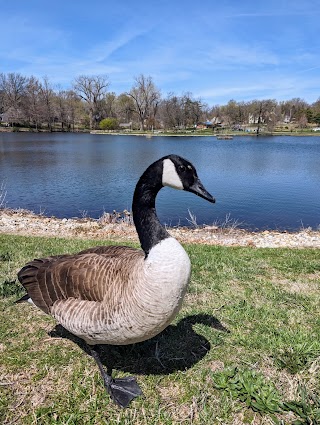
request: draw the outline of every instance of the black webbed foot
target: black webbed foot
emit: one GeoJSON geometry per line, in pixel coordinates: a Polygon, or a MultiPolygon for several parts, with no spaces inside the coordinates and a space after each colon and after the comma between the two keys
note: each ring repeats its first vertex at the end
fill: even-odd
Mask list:
{"type": "Polygon", "coordinates": [[[114,402],[122,408],[126,408],[133,399],[143,394],[142,391],[136,381],[135,377],[131,376],[122,378],[112,378],[111,374],[109,375],[104,369],[98,353],[95,348],[89,346],[89,350],[92,356],[95,360],[99,368],[106,389],[109,394],[114,402]]]}
{"type": "Polygon", "coordinates": [[[141,389],[137,383],[135,377],[131,376],[123,378],[116,378],[114,379],[107,375],[108,379],[103,378],[105,386],[107,391],[110,395],[113,401],[122,408],[126,408],[133,399],[143,394],[141,389]]]}

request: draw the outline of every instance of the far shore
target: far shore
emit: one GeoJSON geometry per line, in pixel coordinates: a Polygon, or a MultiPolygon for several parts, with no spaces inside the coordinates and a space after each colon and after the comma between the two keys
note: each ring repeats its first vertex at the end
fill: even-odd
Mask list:
{"type": "MultiPolygon", "coordinates": [[[[139,243],[135,227],[123,216],[116,219],[111,215],[107,214],[99,219],[83,218],[63,218],[49,217],[38,215],[26,210],[13,210],[4,208],[0,210],[0,233],[29,236],[80,238],[106,240],[121,242],[121,241],[139,243]]],[[[168,229],[171,235],[182,243],[189,244],[200,244],[226,246],[243,246],[261,248],[320,248],[320,230],[302,229],[296,232],[276,231],[249,231],[232,226],[228,227],[210,226],[198,226],[193,228],[183,227],[175,227],[168,229]]]]}
{"type": "Polygon", "coordinates": [[[70,133],[75,134],[84,134],[82,133],[101,135],[128,136],[139,136],[154,137],[158,136],[181,137],[189,137],[194,136],[209,137],[230,136],[235,137],[239,136],[252,137],[279,136],[320,136],[320,131],[315,131],[311,130],[307,131],[279,131],[269,132],[261,131],[258,136],[254,131],[249,132],[243,131],[221,130],[221,132],[214,132],[209,130],[179,131],[176,132],[172,131],[157,130],[151,131],[143,131],[129,130],[125,131],[113,130],[108,131],[106,130],[99,130],[79,129],[72,131],[63,131],[60,129],[56,129],[52,131],[44,129],[33,129],[22,127],[17,128],[15,127],[6,127],[0,126],[0,133],[61,133],[66,134],[70,133]]]}

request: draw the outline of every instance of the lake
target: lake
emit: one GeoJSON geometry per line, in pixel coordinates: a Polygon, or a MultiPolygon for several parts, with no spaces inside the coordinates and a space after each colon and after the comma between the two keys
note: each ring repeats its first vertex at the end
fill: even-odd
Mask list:
{"type": "Polygon", "coordinates": [[[157,200],[157,210],[160,221],[170,226],[189,225],[189,211],[195,216],[198,224],[221,224],[228,220],[242,228],[257,230],[267,229],[296,230],[306,227],[318,228],[320,224],[320,137],[277,136],[273,137],[259,137],[237,136],[230,140],[218,140],[214,137],[174,137],[156,136],[149,139],[143,136],[127,136],[62,133],[0,133],[0,182],[6,186],[6,207],[11,208],[21,208],[62,218],[85,216],[97,218],[104,212],[130,210],[134,188],[138,179],[147,166],[162,156],[173,153],[183,156],[194,164],[205,187],[216,199],[216,204],[211,204],[189,193],[165,188],[159,194],[157,200]]]}

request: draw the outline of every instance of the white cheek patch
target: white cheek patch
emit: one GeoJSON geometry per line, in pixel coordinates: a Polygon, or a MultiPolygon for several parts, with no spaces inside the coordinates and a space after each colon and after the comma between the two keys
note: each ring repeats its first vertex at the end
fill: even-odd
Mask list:
{"type": "Polygon", "coordinates": [[[183,190],[184,188],[180,178],[176,171],[176,169],[174,163],[169,159],[165,159],[163,162],[163,167],[162,182],[163,186],[168,186],[176,189],[183,190]]]}

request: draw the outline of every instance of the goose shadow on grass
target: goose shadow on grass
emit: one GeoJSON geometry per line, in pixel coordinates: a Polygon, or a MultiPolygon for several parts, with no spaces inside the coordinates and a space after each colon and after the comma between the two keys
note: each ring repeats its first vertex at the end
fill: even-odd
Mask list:
{"type": "MultiPolygon", "coordinates": [[[[129,373],[149,375],[147,374],[168,374],[176,371],[188,369],[205,357],[211,348],[211,344],[204,336],[200,335],[193,330],[193,325],[200,324],[213,328],[224,333],[229,333],[229,330],[223,326],[217,318],[207,314],[197,314],[188,316],[182,319],[175,325],[170,325],[158,335],[144,342],[123,346],[99,345],[99,352],[102,362],[107,368],[109,374],[114,369],[129,373]]],[[[59,324],[53,330],[49,332],[49,336],[66,338],[74,342],[84,351],[89,354],[85,343],[79,338],[70,333],[59,324]]]]}

